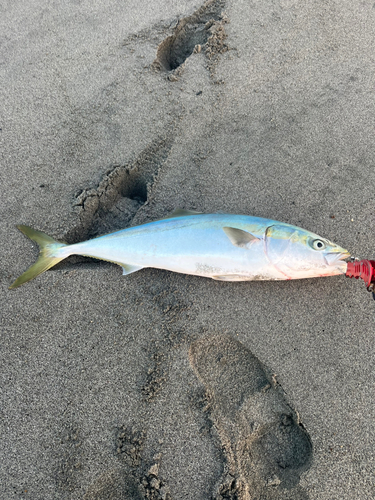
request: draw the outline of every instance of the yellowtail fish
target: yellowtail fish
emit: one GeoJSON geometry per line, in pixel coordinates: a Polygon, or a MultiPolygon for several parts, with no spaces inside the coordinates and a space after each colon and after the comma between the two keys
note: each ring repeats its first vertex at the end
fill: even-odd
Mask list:
{"type": "Polygon", "coordinates": [[[70,255],[88,256],[112,262],[122,266],[124,275],[149,267],[211,278],[226,281],[269,280],[285,280],[346,274],[347,263],[343,260],[351,256],[347,250],[311,232],[292,225],[268,219],[241,215],[217,214],[204,214],[182,210],[175,210],[168,218],[129,228],[79,243],[69,245],[58,242],[44,233],[32,229],[27,226],[17,226],[23,233],[39,245],[40,253],[37,261],[9,287],[13,289],[34,278],[70,255]]]}

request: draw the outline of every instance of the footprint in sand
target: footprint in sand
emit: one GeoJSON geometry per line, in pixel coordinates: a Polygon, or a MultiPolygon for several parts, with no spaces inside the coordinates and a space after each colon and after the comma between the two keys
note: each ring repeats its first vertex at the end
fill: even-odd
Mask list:
{"type": "Polygon", "coordinates": [[[207,391],[209,416],[219,437],[226,459],[224,474],[214,494],[215,499],[261,500],[282,499],[304,499],[308,497],[299,485],[300,474],[310,466],[312,457],[312,445],[308,434],[300,422],[297,412],[287,403],[283,390],[257,358],[240,342],[226,336],[215,336],[195,341],[190,347],[189,356],[191,365],[207,391]]]}

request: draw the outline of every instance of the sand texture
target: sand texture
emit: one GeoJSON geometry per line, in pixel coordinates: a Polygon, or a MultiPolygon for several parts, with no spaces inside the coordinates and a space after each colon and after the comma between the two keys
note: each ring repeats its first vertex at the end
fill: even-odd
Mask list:
{"type": "Polygon", "coordinates": [[[37,257],[37,248],[14,227],[24,223],[69,243],[165,217],[176,208],[267,217],[303,227],[335,242],[361,258],[374,258],[375,234],[375,46],[375,9],[373,1],[259,1],[134,0],[5,1],[0,5],[0,153],[2,194],[0,204],[1,257],[0,430],[0,500],[367,500],[375,497],[375,431],[374,336],[375,304],[362,282],[336,277],[282,282],[222,282],[147,268],[125,277],[117,265],[75,256],[12,292],[7,288],[37,257]]]}

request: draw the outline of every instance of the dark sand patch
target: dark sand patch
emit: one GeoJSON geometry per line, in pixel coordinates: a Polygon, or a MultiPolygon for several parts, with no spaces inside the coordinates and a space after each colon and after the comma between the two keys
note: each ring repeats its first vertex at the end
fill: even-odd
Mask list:
{"type": "Polygon", "coordinates": [[[227,336],[216,336],[196,341],[191,345],[189,354],[191,365],[207,390],[209,416],[219,437],[226,460],[226,465],[223,476],[215,494],[217,499],[250,499],[254,498],[271,499],[306,499],[306,495],[298,485],[300,474],[309,467],[312,457],[312,445],[308,434],[299,420],[298,414],[287,402],[283,391],[272,376],[257,358],[241,343],[227,336]]]}
{"type": "Polygon", "coordinates": [[[57,467],[55,479],[58,490],[65,493],[70,493],[79,487],[79,478],[81,474],[82,465],[81,463],[82,453],[81,449],[82,443],[81,432],[77,425],[70,423],[66,423],[61,432],[59,445],[56,454],[58,455],[57,462],[57,467]]]}
{"type": "Polygon", "coordinates": [[[141,480],[140,486],[140,490],[143,492],[144,498],[152,500],[171,500],[171,497],[168,485],[161,479],[159,478],[159,474],[160,462],[159,464],[160,457],[154,457],[157,459],[153,465],[149,469],[146,473],[141,480]]]}
{"type": "Polygon", "coordinates": [[[96,480],[91,484],[84,496],[82,500],[143,500],[143,497],[140,492],[137,484],[132,477],[125,475],[122,471],[112,470],[104,473],[96,480]]]}
{"type": "Polygon", "coordinates": [[[159,477],[160,461],[163,456],[159,453],[154,456],[152,462],[146,460],[143,455],[144,442],[146,438],[146,434],[144,430],[139,428],[122,426],[118,429],[116,437],[116,452],[117,456],[129,471],[128,476],[128,484],[131,477],[132,480],[131,484],[138,496],[130,497],[136,499],[140,498],[154,500],[170,500],[170,495],[169,488],[165,481],[159,477]]]}
{"type": "Polygon", "coordinates": [[[141,457],[145,435],[145,431],[134,427],[121,426],[117,431],[116,440],[116,448],[117,456],[127,464],[131,467],[136,467],[140,465],[141,461],[141,457]]]}

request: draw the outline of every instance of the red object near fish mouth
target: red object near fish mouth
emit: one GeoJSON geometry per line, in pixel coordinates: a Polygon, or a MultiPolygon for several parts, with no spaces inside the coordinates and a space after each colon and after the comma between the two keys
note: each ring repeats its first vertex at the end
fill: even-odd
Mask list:
{"type": "Polygon", "coordinates": [[[374,293],[374,299],[375,297],[375,260],[365,260],[358,261],[348,262],[347,267],[346,276],[352,278],[354,277],[356,279],[361,278],[365,283],[368,290],[369,291],[374,293]]]}

